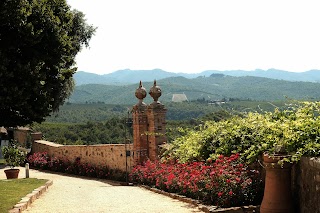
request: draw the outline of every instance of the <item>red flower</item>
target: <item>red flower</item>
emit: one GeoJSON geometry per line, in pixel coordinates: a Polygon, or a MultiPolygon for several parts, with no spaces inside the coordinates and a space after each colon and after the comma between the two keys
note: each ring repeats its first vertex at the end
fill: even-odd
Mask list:
{"type": "Polygon", "coordinates": [[[252,180],[248,174],[249,170],[238,161],[239,154],[235,154],[225,158],[222,154],[213,164],[208,164],[208,162],[179,163],[172,161],[165,163],[147,161],[144,165],[136,166],[131,172],[131,179],[143,184],[155,186],[160,189],[183,194],[198,199],[202,199],[220,206],[236,205],[236,203],[241,202],[241,198],[238,202],[238,196],[241,197],[243,192],[247,193],[248,190],[254,190],[252,180]],[[206,196],[209,194],[217,196],[206,196]]]}

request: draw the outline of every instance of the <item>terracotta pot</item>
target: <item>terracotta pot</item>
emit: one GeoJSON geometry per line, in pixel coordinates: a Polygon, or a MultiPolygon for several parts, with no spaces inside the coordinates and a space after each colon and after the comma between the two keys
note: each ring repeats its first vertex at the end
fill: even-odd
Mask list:
{"type": "Polygon", "coordinates": [[[8,170],[4,170],[4,171],[6,175],[7,179],[17,179],[19,174],[19,171],[21,170],[17,169],[6,169],[8,170]]]}
{"type": "Polygon", "coordinates": [[[291,172],[292,164],[286,163],[282,166],[278,164],[278,161],[289,156],[283,155],[273,155],[263,154],[264,167],[266,171],[265,187],[263,200],[260,209],[260,213],[294,213],[294,209],[292,200],[291,187],[291,172]]]}

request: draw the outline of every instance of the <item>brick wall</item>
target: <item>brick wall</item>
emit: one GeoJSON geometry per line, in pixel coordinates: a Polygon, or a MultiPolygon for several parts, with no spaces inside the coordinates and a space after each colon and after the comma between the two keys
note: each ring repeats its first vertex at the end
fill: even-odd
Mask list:
{"type": "MultiPolygon", "coordinates": [[[[126,171],[126,152],[125,145],[128,151],[129,149],[131,154],[133,149],[132,144],[112,144],[86,145],[63,145],[57,144],[50,142],[41,140],[33,141],[32,149],[32,153],[39,152],[47,152],[49,156],[53,156],[62,159],[67,159],[73,162],[79,156],[82,162],[86,162],[96,166],[101,165],[105,165],[112,169],[118,169],[122,171],[126,171]]],[[[129,171],[133,165],[133,161],[132,156],[127,158],[127,163],[129,171]]]]}
{"type": "Polygon", "coordinates": [[[293,188],[294,196],[297,212],[304,213],[320,213],[320,158],[315,158],[303,157],[299,163],[294,167],[293,172],[293,188]]]}

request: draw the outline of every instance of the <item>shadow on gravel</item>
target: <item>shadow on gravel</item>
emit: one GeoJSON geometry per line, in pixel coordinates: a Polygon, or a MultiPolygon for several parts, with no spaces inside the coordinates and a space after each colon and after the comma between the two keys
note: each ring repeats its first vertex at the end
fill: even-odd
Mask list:
{"type": "Polygon", "coordinates": [[[47,170],[35,170],[37,171],[50,174],[54,174],[56,175],[68,177],[77,178],[85,180],[92,180],[97,181],[111,185],[112,186],[103,186],[103,187],[120,186],[127,186],[129,185],[125,182],[110,180],[106,179],[92,178],[94,177],[79,176],[71,174],[64,173],[60,172],[56,172],[47,170]]]}

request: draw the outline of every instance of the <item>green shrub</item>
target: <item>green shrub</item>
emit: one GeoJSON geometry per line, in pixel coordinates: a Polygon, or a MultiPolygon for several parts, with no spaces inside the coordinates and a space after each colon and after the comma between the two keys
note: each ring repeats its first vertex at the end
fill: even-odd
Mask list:
{"type": "Polygon", "coordinates": [[[319,116],[320,102],[304,102],[297,105],[290,105],[287,110],[280,111],[277,108],[273,113],[267,112],[263,114],[255,113],[248,113],[242,117],[238,116],[233,117],[227,120],[218,122],[208,121],[197,130],[191,130],[185,135],[174,140],[170,149],[164,154],[170,157],[178,159],[182,162],[197,160],[198,161],[203,161],[209,158],[216,159],[220,154],[229,156],[233,153],[240,153],[242,160],[248,163],[256,161],[263,152],[276,153],[280,148],[290,154],[290,158],[285,158],[284,161],[291,162],[298,162],[303,155],[312,156],[320,156],[320,120],[319,116]]]}
{"type": "Polygon", "coordinates": [[[25,158],[25,154],[21,151],[18,148],[16,143],[12,141],[11,141],[9,145],[10,146],[4,146],[2,149],[3,156],[7,164],[12,168],[16,167],[14,166],[19,166],[20,164],[24,162],[25,158]]]}

